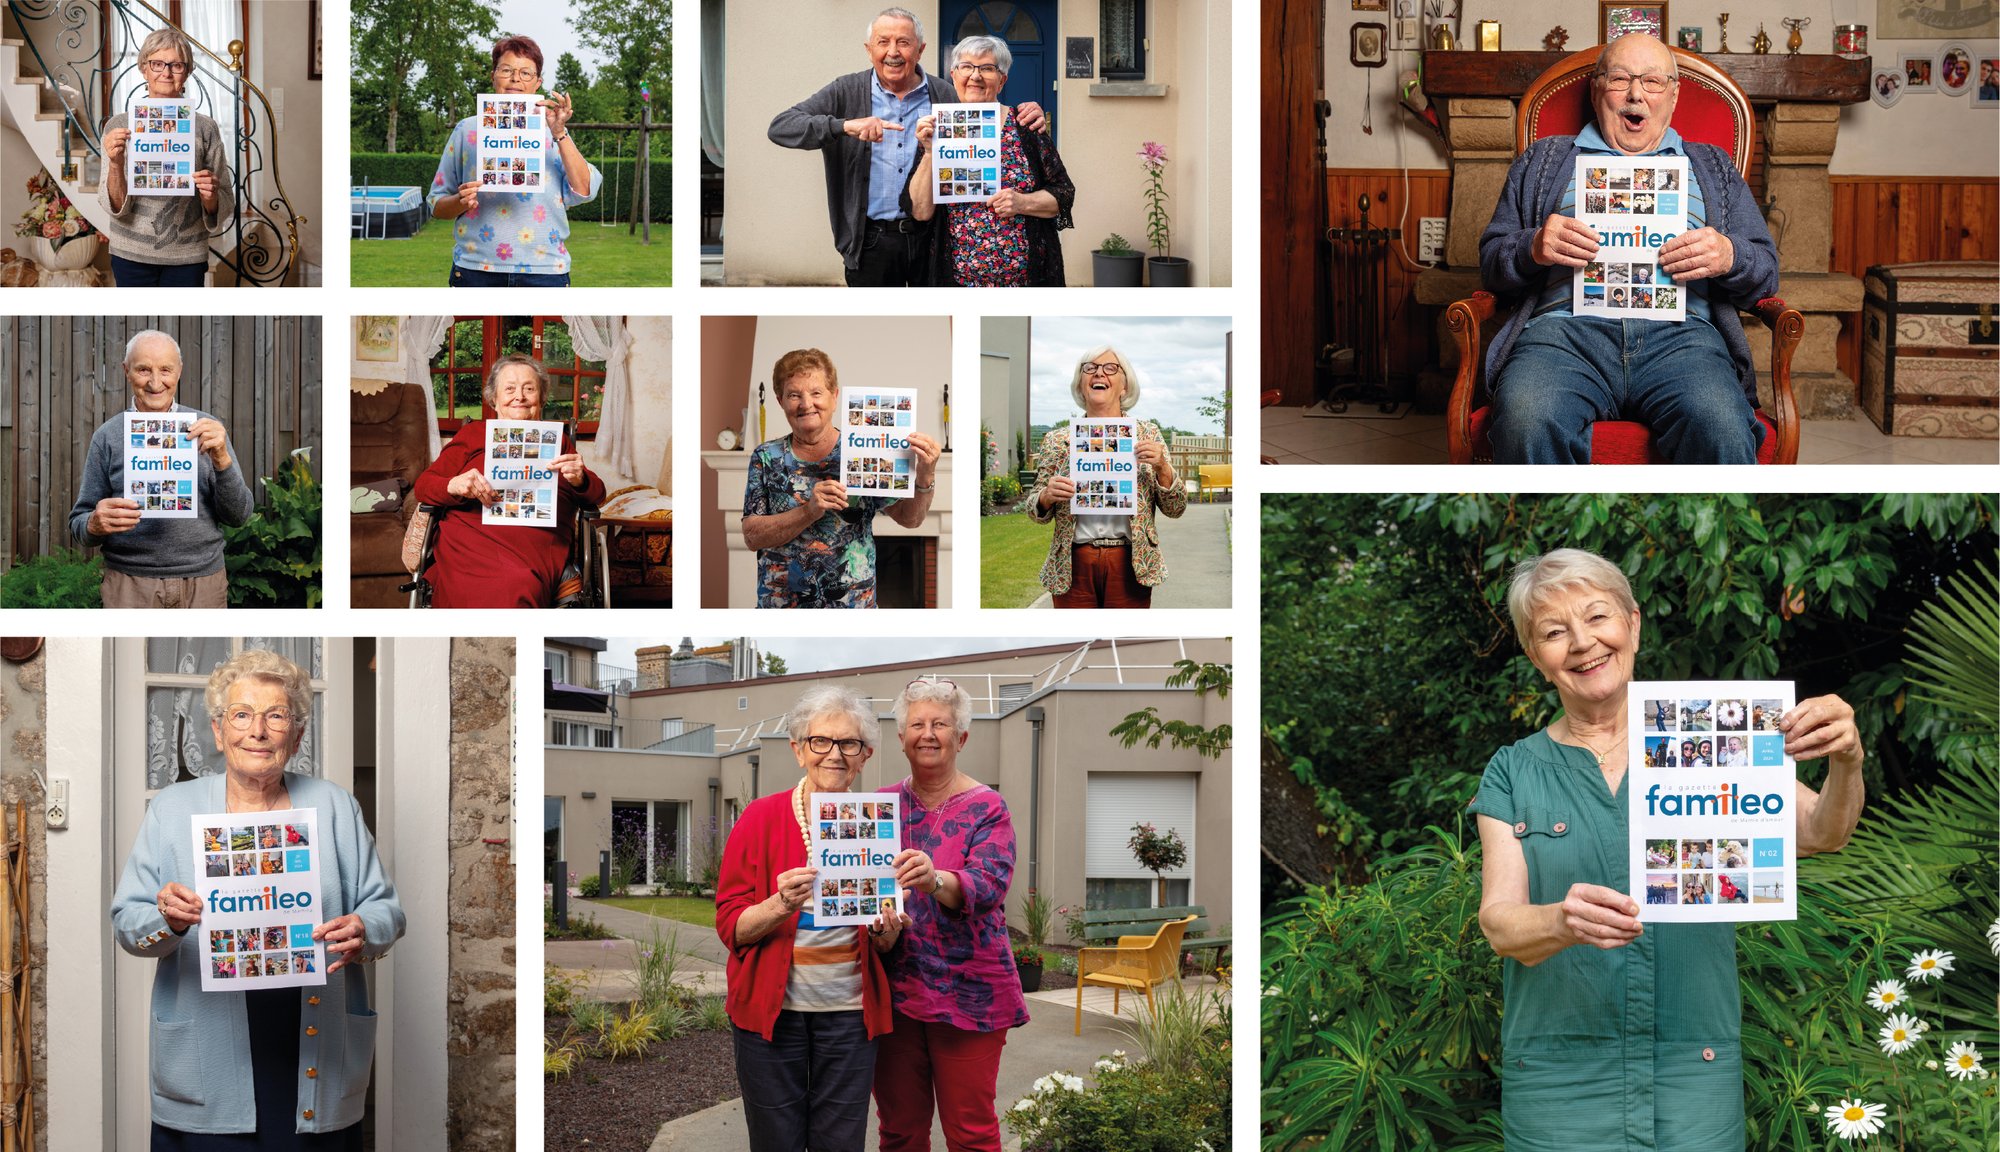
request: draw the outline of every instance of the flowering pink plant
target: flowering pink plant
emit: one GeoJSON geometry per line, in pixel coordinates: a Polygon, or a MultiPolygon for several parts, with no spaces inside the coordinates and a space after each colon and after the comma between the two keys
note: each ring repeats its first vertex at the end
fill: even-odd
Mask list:
{"type": "Polygon", "coordinates": [[[42,168],[25,182],[30,196],[30,205],[14,228],[18,236],[31,238],[38,237],[48,240],[52,247],[59,249],[68,242],[92,235],[95,229],[63,192],[57,182],[42,168]]]}
{"type": "Polygon", "coordinates": [[[1164,146],[1148,140],[1138,152],[1146,175],[1147,185],[1144,195],[1147,202],[1148,234],[1151,246],[1157,255],[1166,256],[1170,247],[1170,220],[1165,205],[1168,195],[1163,188],[1164,172],[1168,159],[1164,146]]]}

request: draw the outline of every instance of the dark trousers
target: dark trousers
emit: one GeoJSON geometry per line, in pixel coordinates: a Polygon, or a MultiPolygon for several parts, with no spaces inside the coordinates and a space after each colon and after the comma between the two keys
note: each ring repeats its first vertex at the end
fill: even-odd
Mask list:
{"type": "Polygon", "coordinates": [[[110,257],[114,283],[118,287],[162,287],[169,288],[204,287],[208,264],[204,262],[182,265],[157,265],[131,261],[114,254],[110,257]]]}
{"type": "MultiPolygon", "coordinates": [[[[859,267],[846,269],[847,286],[923,286],[927,281],[923,260],[925,236],[922,231],[897,231],[898,221],[870,221],[866,229],[859,267]]],[[[905,227],[920,228],[914,221],[902,222],[905,227]]]]}
{"type": "Polygon", "coordinates": [[[733,1026],[735,1060],[752,1152],[860,1152],[865,1146],[868,1111],[876,1057],[876,1043],[868,1038],[861,1011],[780,1013],[768,1043],[757,1033],[733,1026]]]}
{"type": "Polygon", "coordinates": [[[457,287],[569,287],[571,276],[567,273],[542,273],[490,272],[453,265],[448,286],[457,287]]]}

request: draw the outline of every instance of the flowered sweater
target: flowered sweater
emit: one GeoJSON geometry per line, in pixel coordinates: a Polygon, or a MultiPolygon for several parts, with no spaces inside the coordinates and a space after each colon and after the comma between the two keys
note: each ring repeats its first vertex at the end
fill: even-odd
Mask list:
{"type": "MultiPolygon", "coordinates": [[[[570,190],[559,150],[551,149],[543,190],[534,193],[482,190],[477,207],[454,220],[454,265],[482,271],[539,274],[562,274],[571,271],[571,257],[566,244],[570,231],[566,208],[594,200],[601,188],[603,174],[593,165],[589,167],[589,192],[581,195],[570,190]]],[[[453,193],[478,172],[476,118],[468,117],[459,122],[443,152],[427,201],[434,213],[437,200],[453,193]]]]}

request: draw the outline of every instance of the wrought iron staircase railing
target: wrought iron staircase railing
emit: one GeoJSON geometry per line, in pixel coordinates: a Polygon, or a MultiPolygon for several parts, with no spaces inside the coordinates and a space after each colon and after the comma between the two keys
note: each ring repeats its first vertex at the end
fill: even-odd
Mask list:
{"type": "Polygon", "coordinates": [[[232,146],[231,179],[237,210],[210,235],[217,262],[233,271],[238,284],[269,285],[284,283],[300,256],[299,231],[309,221],[296,213],[284,189],[275,142],[276,120],[266,94],[243,74],[244,41],[231,40],[227,60],[187,33],[148,0],[5,0],[14,25],[63,111],[61,181],[71,186],[103,180],[100,129],[106,119],[146,91],[136,49],[156,28],[172,27],[186,36],[196,55],[185,89],[199,111],[224,124],[233,118],[216,116],[218,98],[237,108],[232,146]],[[84,167],[97,169],[96,181],[80,180],[79,143],[84,167]],[[266,199],[254,190],[266,179],[273,192],[266,199]]]}

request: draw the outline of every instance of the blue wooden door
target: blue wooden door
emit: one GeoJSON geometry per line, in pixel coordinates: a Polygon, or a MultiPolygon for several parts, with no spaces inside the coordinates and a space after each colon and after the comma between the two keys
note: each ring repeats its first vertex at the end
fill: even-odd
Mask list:
{"type": "Polygon", "coordinates": [[[1006,42],[1014,58],[1001,100],[1013,106],[1033,100],[1042,106],[1051,123],[1051,131],[1060,131],[1055,82],[1060,73],[1062,54],[1055,18],[1057,0],[942,0],[936,74],[948,78],[952,47],[962,39],[981,35],[994,36],[1006,42]]]}

